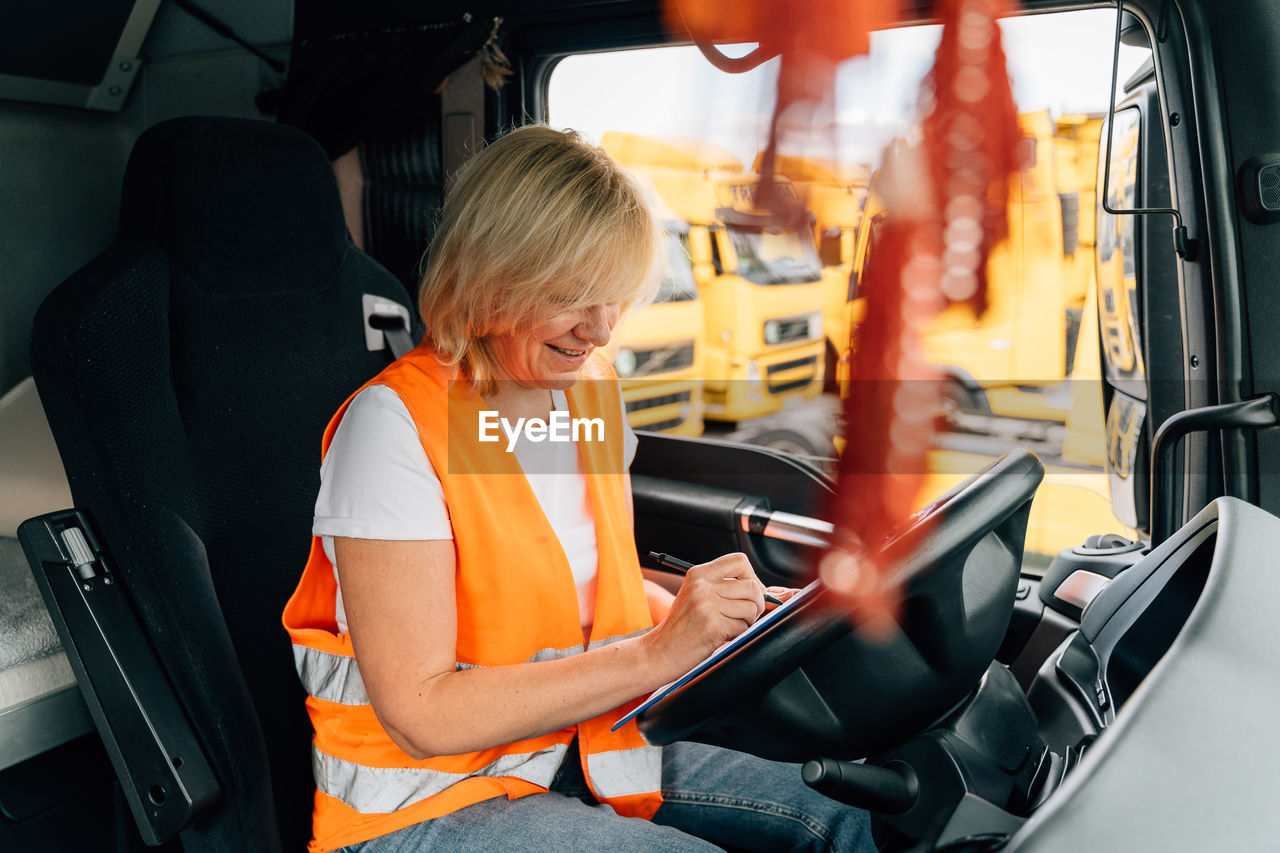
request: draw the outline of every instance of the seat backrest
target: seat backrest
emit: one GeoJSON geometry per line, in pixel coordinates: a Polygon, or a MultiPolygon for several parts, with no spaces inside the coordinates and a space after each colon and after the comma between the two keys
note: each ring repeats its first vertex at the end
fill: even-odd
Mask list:
{"type": "Polygon", "coordinates": [[[138,140],[126,171],[118,239],[109,249],[53,291],[38,311],[32,345],[33,372],[79,509],[88,512],[131,595],[141,621],[218,778],[223,795],[211,818],[182,834],[185,850],[300,850],[307,842],[313,789],[309,757],[310,729],[280,614],[307,558],[323,427],[344,398],[391,360],[388,351],[366,351],[361,296],[369,293],[407,305],[407,293],[391,274],[349,243],[333,171],[321,148],[301,131],[264,122],[184,117],[152,127],[138,140]]]}

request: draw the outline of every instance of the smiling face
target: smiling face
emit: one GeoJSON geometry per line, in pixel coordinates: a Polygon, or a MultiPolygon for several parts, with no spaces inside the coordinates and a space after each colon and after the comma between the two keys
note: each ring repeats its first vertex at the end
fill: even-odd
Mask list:
{"type": "Polygon", "coordinates": [[[619,305],[611,304],[564,311],[523,331],[493,336],[489,342],[499,368],[499,380],[511,380],[522,386],[558,390],[565,390],[575,383],[592,351],[607,344],[619,317],[619,305]]]}
{"type": "Polygon", "coordinates": [[[468,163],[445,200],[420,287],[419,309],[426,326],[425,342],[443,362],[467,377],[482,396],[497,394],[494,383],[505,378],[536,387],[568,387],[579,377],[590,351],[606,342],[619,310],[604,307],[615,304],[628,311],[641,307],[657,292],[660,232],[640,188],[605,152],[584,142],[577,134],[534,125],[513,130],[479,152],[468,163]],[[548,310],[563,306],[600,306],[568,312],[543,320],[548,310]]]}

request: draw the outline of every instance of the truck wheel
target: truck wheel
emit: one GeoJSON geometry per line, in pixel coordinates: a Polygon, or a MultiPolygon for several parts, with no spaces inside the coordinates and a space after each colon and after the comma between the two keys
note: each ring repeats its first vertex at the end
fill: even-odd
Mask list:
{"type": "Polygon", "coordinates": [[[833,459],[836,455],[833,441],[828,436],[810,435],[792,429],[773,429],[750,438],[749,443],[766,447],[775,450],[806,456],[813,456],[833,459]]]}

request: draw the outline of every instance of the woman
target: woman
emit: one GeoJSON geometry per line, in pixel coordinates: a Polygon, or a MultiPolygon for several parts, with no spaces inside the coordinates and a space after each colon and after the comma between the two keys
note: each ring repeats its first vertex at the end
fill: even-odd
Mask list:
{"type": "Polygon", "coordinates": [[[312,850],[535,849],[712,850],[711,842],[761,850],[868,847],[865,815],[806,790],[797,769],[694,743],[650,748],[632,724],[610,731],[633,702],[680,675],[762,615],[764,590],[743,554],[727,555],[690,571],[676,597],[643,582],[635,553],[627,468],[635,446],[611,371],[600,353],[621,313],[645,300],[658,255],[658,233],[639,192],[604,153],[567,133],[531,126],[511,132],[473,158],[446,200],[418,304],[429,329],[423,343],[352,396],[327,429],[311,556],[285,614],[313,720],[317,789],[312,850]],[[549,425],[570,420],[580,426],[576,442],[555,441],[549,425]]]}

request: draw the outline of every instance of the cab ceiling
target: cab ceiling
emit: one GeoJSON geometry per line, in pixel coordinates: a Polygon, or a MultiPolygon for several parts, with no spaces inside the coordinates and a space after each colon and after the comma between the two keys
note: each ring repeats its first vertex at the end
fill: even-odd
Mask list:
{"type": "MultiPolygon", "coordinates": [[[[293,37],[296,17],[299,38],[350,34],[390,28],[421,26],[455,20],[465,15],[506,17],[511,24],[519,20],[570,18],[580,23],[594,17],[611,18],[624,11],[652,14],[661,4],[660,0],[434,0],[430,3],[420,0],[192,0],[248,42],[261,47],[288,45],[293,37]]],[[[155,59],[228,50],[229,41],[170,1],[162,3],[143,48],[144,57],[155,59]]],[[[1059,0],[1022,0],[1021,7],[1032,12],[1065,7],[1112,7],[1115,3],[1102,0],[1063,3],[1059,0]]],[[[904,22],[928,20],[930,0],[902,0],[904,22]]],[[[1154,4],[1140,0],[1132,5],[1149,6],[1154,4]]]]}
{"type": "MultiPolygon", "coordinates": [[[[229,27],[248,43],[261,47],[288,45],[292,38],[295,0],[193,0],[196,4],[229,27]]],[[[233,43],[171,2],[163,2],[158,11],[142,48],[143,58],[155,59],[223,51],[234,47],[233,43]]]]}

